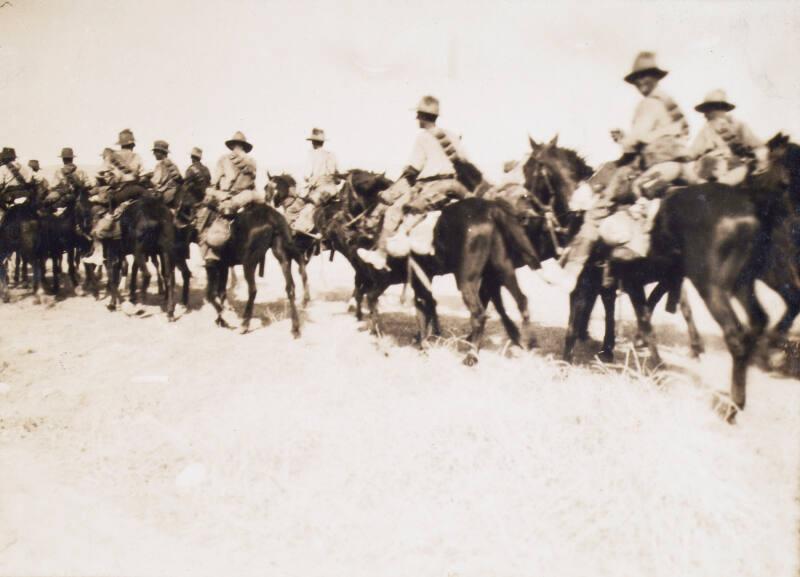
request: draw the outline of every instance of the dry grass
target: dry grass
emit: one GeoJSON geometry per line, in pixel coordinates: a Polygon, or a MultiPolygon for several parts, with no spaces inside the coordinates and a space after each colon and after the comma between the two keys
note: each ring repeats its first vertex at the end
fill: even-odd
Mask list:
{"type": "MultiPolygon", "coordinates": [[[[490,342],[477,367],[462,367],[459,337],[467,324],[455,300],[440,298],[447,336],[422,355],[410,346],[415,319],[386,298],[386,335],[378,344],[344,312],[344,303],[319,296],[304,316],[303,338],[291,341],[273,265],[262,288],[260,313],[272,321],[246,337],[213,328],[207,307],[169,325],[157,314],[143,320],[110,314],[89,299],[70,299],[48,310],[23,302],[0,308],[0,324],[16,336],[0,344],[6,389],[0,400],[0,574],[198,574],[508,576],[542,575],[789,576],[797,574],[797,490],[800,386],[753,371],[750,405],[735,428],[725,425],[710,409],[709,376],[726,370],[722,354],[654,376],[638,368],[633,357],[614,370],[600,365],[569,366],[552,359],[560,337],[556,322],[538,328],[543,350],[538,353],[509,352],[495,322],[490,324],[490,342]]],[[[340,264],[310,270],[315,287],[343,293],[349,279],[340,264]]],[[[549,320],[544,293],[537,291],[533,317],[549,320]]],[[[683,356],[678,347],[665,355],[670,360],[683,356]]]]}

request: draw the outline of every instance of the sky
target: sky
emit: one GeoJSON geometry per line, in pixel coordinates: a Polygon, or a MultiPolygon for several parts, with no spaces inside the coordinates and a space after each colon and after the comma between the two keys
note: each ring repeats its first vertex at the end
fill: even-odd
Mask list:
{"type": "Polygon", "coordinates": [[[314,126],[324,128],[341,167],[380,170],[395,178],[408,160],[417,127],[412,109],[424,93],[441,99],[440,124],[461,135],[470,158],[492,179],[499,177],[503,161],[521,157],[528,148],[528,136],[546,141],[559,134],[559,143],[577,149],[594,165],[619,155],[608,131],[628,127],[639,94],[623,80],[639,50],[656,51],[660,67],[670,71],[661,86],[681,105],[695,135],[704,118],[692,109],[711,89],[724,88],[737,108],[733,113],[766,139],[781,129],[800,139],[800,2],[643,2],[560,2],[449,0],[371,1],[167,0],[12,0],[0,10],[0,145],[15,147],[19,157],[53,165],[62,146],[74,147],[78,164],[97,165],[101,148],[114,144],[121,128],[132,128],[146,166],[155,164],[150,149],[155,138],[169,141],[175,163],[185,168],[191,146],[201,146],[210,167],[225,150],[224,142],[240,129],[253,144],[262,184],[267,171],[303,174],[310,144],[304,140],[314,126]]]}

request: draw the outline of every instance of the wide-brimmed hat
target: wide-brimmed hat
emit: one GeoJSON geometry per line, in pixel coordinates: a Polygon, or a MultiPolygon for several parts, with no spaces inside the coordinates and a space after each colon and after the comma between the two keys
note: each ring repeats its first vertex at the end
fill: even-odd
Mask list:
{"type": "Polygon", "coordinates": [[[109,154],[113,154],[114,152],[114,150],[113,149],[109,147],[105,147],[99,156],[102,157],[104,157],[109,154]]]}
{"type": "Polygon", "coordinates": [[[253,145],[248,142],[245,136],[241,131],[237,131],[232,138],[226,141],[225,143],[228,148],[232,150],[235,144],[241,144],[245,151],[249,153],[252,149],[253,145]]]}
{"type": "Polygon", "coordinates": [[[202,158],[202,156],[203,152],[201,148],[197,147],[193,147],[191,151],[190,152],[190,156],[193,157],[202,158]]]}
{"type": "Polygon", "coordinates": [[[666,76],[668,72],[658,67],[656,63],[656,57],[654,52],[640,52],[637,56],[634,62],[632,70],[624,79],[627,82],[633,84],[639,78],[643,76],[650,75],[660,79],[666,76]]]}
{"type": "Polygon", "coordinates": [[[421,112],[429,114],[436,116],[439,116],[440,106],[439,100],[435,97],[430,95],[424,95],[421,99],[416,108],[415,107],[416,112],[421,112]]]}
{"type": "Polygon", "coordinates": [[[70,147],[64,147],[66,148],[62,148],[59,158],[75,158],[75,155],[72,148],[70,147]]]}
{"type": "Polygon", "coordinates": [[[31,159],[28,161],[28,165],[31,169],[38,170],[40,167],[39,161],[36,159],[31,159]]]}
{"type": "Polygon", "coordinates": [[[169,152],[169,146],[167,142],[162,140],[156,140],[153,145],[152,151],[161,151],[168,155],[169,152]]]}
{"type": "Polygon", "coordinates": [[[736,107],[728,101],[726,93],[721,89],[717,89],[708,93],[702,102],[695,107],[695,110],[702,113],[712,110],[721,110],[728,111],[732,110],[736,107]]]}
{"type": "Polygon", "coordinates": [[[119,134],[118,140],[117,144],[121,146],[130,145],[136,144],[135,143],[134,135],[130,129],[123,129],[119,134]]]}
{"type": "Polygon", "coordinates": [[[16,159],[16,153],[14,148],[8,147],[4,147],[0,153],[0,162],[5,162],[12,161],[16,159]]]}
{"type": "Polygon", "coordinates": [[[317,128],[312,128],[311,134],[306,140],[310,141],[325,142],[326,140],[325,133],[323,129],[317,128]]]}

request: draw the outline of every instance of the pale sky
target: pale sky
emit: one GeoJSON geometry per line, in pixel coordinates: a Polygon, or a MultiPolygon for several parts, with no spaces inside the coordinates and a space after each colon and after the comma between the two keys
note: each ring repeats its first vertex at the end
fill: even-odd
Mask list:
{"type": "Polygon", "coordinates": [[[204,161],[212,167],[234,131],[242,130],[253,144],[261,183],[267,170],[303,173],[309,144],[304,140],[314,125],[325,129],[341,166],[384,170],[395,177],[407,161],[416,129],[412,107],[427,92],[442,99],[440,124],[462,135],[466,151],[490,179],[500,175],[502,162],[525,153],[528,133],[541,141],[560,133],[560,142],[581,151],[593,165],[619,155],[607,132],[614,127],[628,128],[638,94],[623,79],[639,50],[655,50],[661,67],[670,71],[661,86],[682,106],[695,134],[704,119],[692,109],[710,89],[724,88],[738,108],[733,112],[765,139],[781,129],[800,139],[800,2],[584,2],[440,1],[344,1],[62,0],[14,0],[0,11],[0,109],[3,115],[0,146],[15,146],[19,157],[56,165],[61,146],[74,147],[80,164],[96,165],[102,147],[115,144],[118,130],[131,127],[147,167],[155,163],[150,150],[154,139],[167,139],[178,165],[185,168],[192,145],[205,149],[204,161]]]}

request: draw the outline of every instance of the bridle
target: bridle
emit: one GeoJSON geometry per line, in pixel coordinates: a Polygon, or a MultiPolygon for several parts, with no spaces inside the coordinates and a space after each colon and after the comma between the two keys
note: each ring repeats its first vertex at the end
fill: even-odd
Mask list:
{"type": "Polygon", "coordinates": [[[558,235],[566,232],[567,230],[561,223],[556,215],[554,207],[554,203],[557,196],[557,192],[548,173],[544,168],[538,154],[534,159],[536,164],[535,179],[531,187],[532,190],[528,190],[528,197],[537,210],[539,211],[544,221],[544,226],[547,231],[554,249],[557,256],[561,256],[564,250],[558,241],[558,235]],[[543,181],[550,195],[549,203],[544,204],[535,193],[538,183],[540,177],[543,181]]]}

